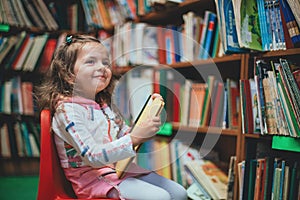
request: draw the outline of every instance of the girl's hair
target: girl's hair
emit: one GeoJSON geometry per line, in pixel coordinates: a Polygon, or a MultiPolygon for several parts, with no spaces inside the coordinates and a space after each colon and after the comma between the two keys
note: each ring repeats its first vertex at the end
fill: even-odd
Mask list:
{"type": "MultiPolygon", "coordinates": [[[[73,80],[75,80],[74,67],[77,57],[79,51],[86,43],[91,42],[95,42],[100,44],[98,45],[102,45],[100,41],[93,36],[85,35],[70,35],[66,37],[66,41],[61,44],[58,48],[55,53],[49,69],[45,75],[43,82],[37,87],[35,92],[38,105],[40,109],[50,109],[52,115],[55,111],[55,107],[58,101],[66,97],[72,97],[73,93],[74,84],[73,80]]],[[[98,93],[95,97],[95,101],[100,104],[106,103],[110,106],[114,107],[116,106],[112,105],[111,99],[114,87],[117,80],[117,76],[113,75],[109,84],[105,89],[98,93]]]]}

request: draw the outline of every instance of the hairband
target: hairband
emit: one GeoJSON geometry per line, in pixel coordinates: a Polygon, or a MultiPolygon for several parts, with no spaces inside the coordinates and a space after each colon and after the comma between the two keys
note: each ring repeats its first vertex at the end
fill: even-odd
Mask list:
{"type": "Polygon", "coordinates": [[[72,35],[68,35],[67,37],[66,35],[66,42],[69,46],[72,42],[72,35]]]}

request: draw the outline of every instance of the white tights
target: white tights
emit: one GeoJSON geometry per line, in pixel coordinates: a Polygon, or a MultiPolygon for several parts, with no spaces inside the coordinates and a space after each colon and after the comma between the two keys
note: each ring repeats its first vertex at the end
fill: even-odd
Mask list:
{"type": "MultiPolygon", "coordinates": [[[[119,184],[119,189],[122,197],[128,200],[187,200],[187,195],[186,190],[179,184],[173,181],[159,175],[153,172],[143,176],[132,178],[128,178],[123,181],[119,184]]],[[[119,194],[116,189],[112,189],[108,194],[108,198],[118,198],[119,194]]]]}

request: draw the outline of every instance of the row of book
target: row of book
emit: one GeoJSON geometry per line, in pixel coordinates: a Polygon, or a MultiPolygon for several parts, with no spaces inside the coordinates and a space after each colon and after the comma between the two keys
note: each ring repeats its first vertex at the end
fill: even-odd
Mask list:
{"type": "Polygon", "coordinates": [[[165,27],[159,26],[154,27],[144,23],[137,23],[130,21],[120,25],[116,25],[111,46],[112,46],[113,59],[116,65],[117,66],[140,65],[145,64],[149,65],[166,64],[171,64],[180,62],[184,62],[196,60],[202,60],[217,57],[222,55],[222,48],[220,48],[220,40],[216,14],[210,11],[206,11],[204,17],[200,17],[191,11],[183,15],[184,23],[182,26],[169,25],[165,27]]]}
{"type": "Polygon", "coordinates": [[[236,1],[228,0],[215,0],[218,12],[218,17],[220,24],[221,38],[225,53],[231,53],[246,52],[250,50],[266,51],[279,50],[296,47],[300,45],[300,34],[299,32],[300,20],[298,12],[300,5],[299,1],[285,0],[277,0],[273,1],[269,0],[240,0],[236,1]]]}
{"type": "Polygon", "coordinates": [[[9,36],[4,36],[0,38],[0,53],[1,51],[0,62],[1,68],[6,69],[25,71],[33,71],[39,68],[44,71],[49,67],[52,56],[54,51],[56,47],[57,39],[53,38],[49,38],[49,34],[44,34],[40,35],[30,34],[24,31],[23,31],[18,34],[9,36]]]}
{"type": "Polygon", "coordinates": [[[170,69],[157,69],[149,67],[137,67],[124,74],[117,85],[115,95],[116,103],[126,119],[135,119],[148,94],[156,93],[160,93],[166,102],[165,107],[165,111],[162,115],[163,120],[170,122],[177,122],[184,126],[197,127],[204,127],[209,126],[236,129],[238,126],[238,116],[240,111],[239,106],[239,90],[237,82],[231,79],[227,79],[225,83],[214,76],[209,76],[206,83],[204,82],[197,82],[184,78],[177,71],[170,69]],[[124,103],[123,99],[134,99],[134,101],[130,101],[129,106],[124,103]]]}
{"type": "Polygon", "coordinates": [[[294,137],[299,137],[300,129],[300,100],[300,84],[299,80],[300,68],[284,59],[267,61],[260,59],[256,60],[254,77],[246,80],[240,80],[241,107],[242,115],[242,128],[243,133],[252,133],[271,134],[286,135],[294,137]]]}
{"type": "Polygon", "coordinates": [[[0,3],[0,24],[7,24],[13,26],[25,28],[29,28],[36,27],[43,30],[56,30],[59,28],[58,24],[50,11],[49,7],[45,4],[44,0],[21,0],[23,1],[15,0],[2,0],[0,3]]]}
{"type": "Polygon", "coordinates": [[[39,157],[40,153],[40,129],[39,124],[32,121],[17,121],[14,123],[1,121],[0,131],[1,145],[0,157],[5,158],[31,157],[39,157]]]}
{"type": "MultiPolygon", "coordinates": [[[[197,184],[196,188],[198,196],[202,196],[202,199],[226,199],[228,192],[228,177],[226,173],[222,171],[220,167],[214,163],[219,162],[217,153],[213,151],[204,157],[200,155],[200,151],[177,139],[170,140],[165,138],[156,139],[148,141],[142,145],[137,155],[136,162],[141,166],[147,169],[156,171],[159,174],[175,181],[187,188],[195,187],[191,185],[197,184]]],[[[192,196],[196,192],[192,189],[188,189],[188,194],[193,200],[192,196]]]]}
{"type": "MultiPolygon", "coordinates": [[[[86,20],[88,26],[99,28],[109,29],[116,25],[122,24],[129,19],[135,21],[139,16],[143,16],[149,13],[155,9],[155,5],[158,4],[162,5],[166,3],[166,1],[156,0],[98,0],[81,0],[86,20]]],[[[180,3],[183,1],[178,1],[172,0],[173,3],[180,3]]]]}
{"type": "Polygon", "coordinates": [[[239,189],[240,199],[284,199],[291,200],[298,199],[300,194],[299,186],[300,176],[300,170],[299,165],[296,161],[290,162],[284,159],[280,158],[274,158],[266,157],[264,158],[260,158],[247,160],[242,162],[238,163],[238,169],[239,189]]]}
{"type": "Polygon", "coordinates": [[[33,95],[33,83],[28,81],[22,81],[20,77],[21,76],[17,76],[15,77],[14,77],[9,80],[0,83],[0,111],[1,113],[10,114],[12,113],[32,116],[34,115],[35,105],[33,95]]]}

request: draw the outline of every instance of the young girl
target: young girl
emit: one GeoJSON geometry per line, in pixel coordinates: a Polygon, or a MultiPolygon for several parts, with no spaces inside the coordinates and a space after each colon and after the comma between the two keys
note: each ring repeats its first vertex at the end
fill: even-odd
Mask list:
{"type": "MultiPolygon", "coordinates": [[[[105,48],[96,38],[86,35],[66,36],[66,41],[59,47],[55,54],[46,78],[37,92],[41,108],[50,108],[52,115],[52,127],[61,165],[67,178],[71,182],[77,198],[97,198],[104,197],[125,199],[146,200],[144,199],[163,200],[174,199],[178,200],[187,199],[186,191],[182,186],[153,172],[141,168],[134,164],[130,166],[129,171],[124,178],[119,179],[115,170],[115,162],[135,155],[134,147],[152,138],[159,129],[161,124],[160,117],[149,118],[146,123],[130,132],[130,128],[126,126],[116,108],[112,104],[111,99],[116,77],[112,75],[109,56],[105,48]]],[[[151,98],[161,98],[160,94],[154,94],[151,98]]]]}

